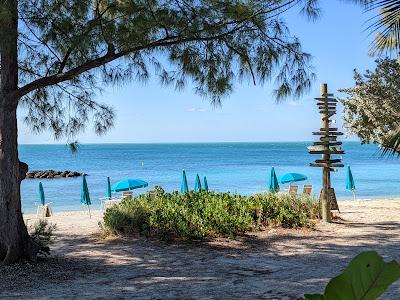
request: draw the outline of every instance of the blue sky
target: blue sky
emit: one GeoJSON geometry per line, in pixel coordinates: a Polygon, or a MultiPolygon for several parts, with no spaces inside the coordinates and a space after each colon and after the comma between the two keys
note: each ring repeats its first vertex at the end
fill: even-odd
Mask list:
{"type": "MultiPolygon", "coordinates": [[[[314,139],[310,133],[320,127],[320,119],[313,98],[319,95],[319,83],[327,82],[331,91],[336,93],[337,88],[353,86],[352,70],[356,68],[361,71],[374,66],[374,59],[366,55],[372,38],[365,30],[365,22],[368,18],[359,7],[336,0],[322,1],[322,16],[315,22],[308,21],[296,11],[291,11],[285,18],[292,33],[301,39],[304,50],[313,55],[313,63],[317,77],[310,93],[301,99],[294,101],[289,100],[284,103],[276,104],[272,95],[272,85],[256,86],[245,83],[235,86],[235,91],[223,101],[222,108],[212,108],[207,99],[197,96],[193,91],[193,86],[188,85],[182,93],[171,88],[164,88],[159,85],[157,80],[151,80],[146,84],[132,82],[122,87],[106,87],[104,93],[95,99],[112,105],[117,115],[114,128],[106,135],[99,137],[90,128],[75,138],[81,143],[142,143],[165,142],[212,142],[235,141],[301,141],[314,139]]],[[[20,119],[19,124],[19,143],[59,143],[64,141],[55,141],[50,133],[33,134],[20,119]]],[[[341,107],[337,119],[340,124],[341,114],[341,107]]]]}

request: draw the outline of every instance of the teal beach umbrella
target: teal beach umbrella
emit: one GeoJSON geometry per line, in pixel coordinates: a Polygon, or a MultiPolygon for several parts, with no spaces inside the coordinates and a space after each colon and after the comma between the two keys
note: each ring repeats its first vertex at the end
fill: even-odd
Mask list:
{"type": "Polygon", "coordinates": [[[346,175],[346,188],[347,190],[351,190],[353,193],[354,201],[355,199],[355,189],[356,189],[354,180],[350,166],[347,166],[346,175]]]}
{"type": "Polygon", "coordinates": [[[186,174],[185,170],[183,170],[182,173],[181,189],[181,193],[187,193],[189,191],[188,186],[186,174]]]}
{"type": "Polygon", "coordinates": [[[106,192],[106,198],[110,200],[112,196],[111,193],[111,188],[110,179],[111,178],[107,177],[107,181],[106,192]]]}
{"type": "Polygon", "coordinates": [[[90,209],[91,202],[90,197],[88,187],[85,174],[84,176],[83,174],[82,178],[82,182],[81,197],[81,203],[84,205],[88,205],[89,215],[91,218],[90,209]]]}
{"type": "Polygon", "coordinates": [[[307,176],[303,175],[304,174],[294,173],[287,173],[280,177],[279,178],[279,182],[283,184],[287,183],[291,183],[294,182],[307,180],[307,176]]]}
{"type": "Polygon", "coordinates": [[[208,191],[208,189],[209,191],[208,184],[206,176],[204,176],[203,181],[203,187],[205,191],[208,191]]]}
{"type": "Polygon", "coordinates": [[[269,192],[271,192],[275,193],[279,191],[279,186],[276,174],[273,166],[271,169],[268,185],[268,188],[267,188],[269,192]]]}
{"type": "Polygon", "coordinates": [[[198,192],[202,190],[200,179],[199,175],[197,173],[196,177],[195,186],[194,190],[196,191],[194,192],[198,192]]]}
{"type": "Polygon", "coordinates": [[[45,196],[43,186],[41,182],[39,182],[39,192],[40,202],[43,207],[45,204],[45,196]]]}
{"type": "Polygon", "coordinates": [[[127,191],[139,188],[147,187],[148,185],[149,184],[145,181],[138,179],[124,179],[112,185],[112,186],[111,190],[115,192],[127,191]]]}

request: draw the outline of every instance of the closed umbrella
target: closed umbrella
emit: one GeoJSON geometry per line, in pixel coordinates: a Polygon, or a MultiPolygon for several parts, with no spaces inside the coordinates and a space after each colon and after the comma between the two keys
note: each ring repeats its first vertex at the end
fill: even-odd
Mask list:
{"type": "Polygon", "coordinates": [[[347,166],[346,175],[346,188],[347,190],[351,190],[353,192],[353,196],[354,200],[356,199],[355,190],[356,189],[354,180],[350,166],[347,166]]]}
{"type": "Polygon", "coordinates": [[[39,182],[39,192],[40,204],[42,205],[38,205],[37,210],[37,214],[38,216],[40,211],[44,217],[50,217],[52,214],[51,210],[49,206],[50,203],[46,204],[45,196],[43,186],[41,182],[39,182]]]}
{"type": "Polygon", "coordinates": [[[279,178],[279,182],[283,184],[288,183],[292,184],[290,183],[294,182],[307,180],[307,176],[303,175],[304,174],[294,173],[287,173],[280,177],[279,178]]]}
{"type": "Polygon", "coordinates": [[[111,178],[107,177],[107,181],[106,192],[106,199],[110,200],[112,196],[111,192],[111,188],[110,179],[111,178]]]}
{"type": "Polygon", "coordinates": [[[186,174],[185,170],[182,171],[181,189],[181,193],[187,193],[189,191],[188,186],[186,174]]]}
{"type": "Polygon", "coordinates": [[[124,179],[112,185],[112,186],[111,190],[115,192],[127,191],[139,188],[147,187],[148,185],[149,184],[145,181],[138,179],[124,179]]]}
{"type": "Polygon", "coordinates": [[[268,184],[268,191],[271,192],[275,193],[279,191],[279,186],[276,174],[273,166],[271,169],[271,171],[268,184]]]}
{"type": "Polygon", "coordinates": [[[208,191],[208,189],[209,191],[208,184],[206,176],[204,176],[203,181],[203,187],[205,191],[208,191]]]}
{"type": "Polygon", "coordinates": [[[88,187],[85,174],[84,176],[83,174],[82,179],[82,183],[81,198],[81,202],[83,205],[87,205],[88,207],[89,215],[91,219],[90,207],[91,203],[88,187]]]}
{"type": "Polygon", "coordinates": [[[196,177],[195,186],[195,192],[198,192],[202,190],[200,179],[199,175],[197,173],[196,177]]]}
{"type": "Polygon", "coordinates": [[[43,207],[45,204],[45,196],[43,186],[41,182],[39,182],[39,192],[40,202],[43,207]]]}

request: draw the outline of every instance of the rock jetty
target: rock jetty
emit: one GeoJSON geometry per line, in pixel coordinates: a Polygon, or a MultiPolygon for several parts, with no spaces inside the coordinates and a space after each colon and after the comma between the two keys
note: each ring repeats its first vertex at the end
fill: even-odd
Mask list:
{"type": "Polygon", "coordinates": [[[67,178],[76,177],[84,175],[88,175],[87,174],[74,171],[65,171],[45,170],[33,170],[35,171],[31,171],[27,172],[26,177],[28,179],[46,179],[63,178],[67,178]]]}

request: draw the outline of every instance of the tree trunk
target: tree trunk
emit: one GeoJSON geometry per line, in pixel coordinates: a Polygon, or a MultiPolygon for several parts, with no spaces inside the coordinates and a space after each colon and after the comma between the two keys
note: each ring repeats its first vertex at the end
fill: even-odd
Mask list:
{"type": "Polygon", "coordinates": [[[31,240],[24,223],[21,210],[20,187],[20,183],[25,177],[26,172],[28,168],[26,164],[19,162],[18,156],[17,139],[17,121],[16,112],[18,103],[18,99],[12,96],[18,87],[17,34],[18,19],[17,16],[17,0],[0,0],[0,114],[0,265],[12,263],[22,259],[35,259],[38,251],[38,245],[31,240]]]}

